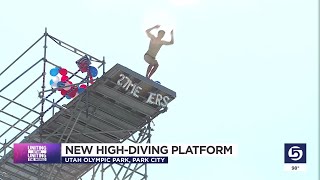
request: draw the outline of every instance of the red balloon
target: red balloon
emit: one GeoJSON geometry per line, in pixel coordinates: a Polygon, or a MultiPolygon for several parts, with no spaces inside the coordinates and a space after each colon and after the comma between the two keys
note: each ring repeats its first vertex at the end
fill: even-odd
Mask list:
{"type": "Polygon", "coordinates": [[[80,88],[86,89],[88,87],[84,84],[80,85],[80,88]]]}
{"type": "Polygon", "coordinates": [[[64,82],[68,81],[69,77],[67,76],[62,76],[61,79],[62,82],[64,82]]]}
{"type": "Polygon", "coordinates": [[[59,71],[60,74],[64,76],[68,75],[67,74],[67,70],[63,68],[62,67],[59,71]]]}
{"type": "Polygon", "coordinates": [[[63,89],[61,91],[61,95],[63,95],[63,96],[67,94],[67,91],[63,89]]]}
{"type": "Polygon", "coordinates": [[[75,97],[75,96],[78,91],[78,89],[74,87],[73,87],[71,91],[70,91],[68,95],[72,98],[75,97]]]}

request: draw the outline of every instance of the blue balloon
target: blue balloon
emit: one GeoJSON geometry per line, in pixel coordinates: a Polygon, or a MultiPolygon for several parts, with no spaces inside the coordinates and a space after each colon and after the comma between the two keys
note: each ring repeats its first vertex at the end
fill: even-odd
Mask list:
{"type": "Polygon", "coordinates": [[[56,67],[57,68],[52,68],[50,71],[50,75],[53,76],[54,76],[58,75],[60,68],[56,67]]]}
{"type": "Polygon", "coordinates": [[[50,83],[50,85],[54,84],[54,82],[51,78],[50,83]]]}
{"type": "Polygon", "coordinates": [[[57,87],[61,88],[65,86],[66,85],[62,82],[60,81],[57,83],[57,87]]]}
{"type": "Polygon", "coordinates": [[[98,71],[95,67],[91,66],[89,66],[89,69],[92,76],[95,77],[98,75],[98,71]]]}
{"type": "Polygon", "coordinates": [[[70,99],[72,98],[68,95],[64,96],[68,99],[70,99]]]}
{"type": "Polygon", "coordinates": [[[161,84],[159,81],[155,81],[156,83],[161,84]]]}
{"type": "Polygon", "coordinates": [[[79,94],[85,91],[85,89],[84,88],[80,88],[79,86],[78,91],[79,94]]]}

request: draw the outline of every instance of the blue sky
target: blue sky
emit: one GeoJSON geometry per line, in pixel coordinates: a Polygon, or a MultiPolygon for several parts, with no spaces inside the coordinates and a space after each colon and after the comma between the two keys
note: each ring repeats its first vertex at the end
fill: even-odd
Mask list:
{"type": "MultiPolygon", "coordinates": [[[[259,180],[279,179],[298,180],[305,179],[316,180],[319,167],[318,106],[318,2],[314,0],[226,0],[222,1],[212,0],[188,0],[189,4],[176,0],[148,1],[75,0],[63,1],[34,0],[24,1],[13,0],[0,2],[2,8],[0,12],[1,44],[1,71],[38,38],[42,35],[46,26],[50,34],[100,58],[106,57],[108,69],[118,62],[143,75],[147,66],[142,57],[148,46],[148,40],[144,32],[144,28],[158,23],[166,28],[175,27],[175,45],[163,47],[158,56],[159,68],[153,77],[164,85],[177,92],[177,99],[169,105],[169,111],[156,119],[155,131],[152,138],[153,143],[234,143],[239,145],[238,158],[171,158],[169,165],[151,165],[148,170],[150,179],[154,180],[163,179],[236,179],[259,180]],[[295,173],[283,171],[283,143],[298,142],[307,143],[308,154],[307,160],[308,172],[295,173]]],[[[20,73],[28,66],[40,59],[43,54],[41,44],[21,61],[14,69],[0,77],[1,88],[20,73]]],[[[73,60],[76,56],[50,45],[48,51],[49,60],[71,69],[76,68],[73,60]]],[[[37,95],[35,90],[17,101],[33,106],[37,95]]],[[[0,94],[12,97],[11,93],[20,87],[26,87],[23,80],[12,89],[0,94]]],[[[27,78],[35,78],[35,74],[30,74],[27,78]]],[[[41,71],[41,64],[37,70],[38,75],[41,71]]],[[[1,113],[0,118],[7,118],[1,113]]],[[[1,137],[2,143],[5,137],[1,137]]]]}

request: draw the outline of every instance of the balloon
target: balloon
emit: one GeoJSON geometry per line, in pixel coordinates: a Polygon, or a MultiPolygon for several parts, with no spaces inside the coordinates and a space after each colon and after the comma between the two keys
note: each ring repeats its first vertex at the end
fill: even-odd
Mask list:
{"type": "Polygon", "coordinates": [[[67,94],[67,91],[63,89],[61,91],[61,95],[63,95],[63,96],[67,94]]]}
{"type": "Polygon", "coordinates": [[[51,78],[50,83],[51,86],[52,84],[53,86],[54,82],[51,78]]]}
{"type": "Polygon", "coordinates": [[[161,84],[159,81],[155,81],[156,83],[161,84]]]}
{"type": "Polygon", "coordinates": [[[76,63],[77,64],[79,68],[82,73],[85,72],[87,72],[88,68],[88,67],[91,63],[89,58],[87,57],[89,56],[85,56],[81,57],[78,61],[77,59],[76,63]]]}
{"type": "Polygon", "coordinates": [[[85,91],[85,89],[80,87],[79,86],[78,91],[79,94],[85,91]]]}
{"type": "Polygon", "coordinates": [[[50,86],[53,88],[57,88],[57,83],[54,83],[50,86]]]}
{"type": "Polygon", "coordinates": [[[68,76],[63,75],[61,78],[62,83],[63,82],[65,82],[70,78],[68,76]]]}
{"type": "Polygon", "coordinates": [[[74,88],[70,91],[68,95],[72,98],[75,96],[78,91],[78,89],[73,87],[74,88]]]}
{"type": "Polygon", "coordinates": [[[52,79],[54,83],[58,83],[60,80],[61,79],[57,76],[56,76],[52,79]]]}
{"type": "Polygon", "coordinates": [[[89,66],[89,68],[90,72],[93,77],[96,77],[98,73],[98,71],[95,67],[91,66],[89,66]]]}
{"type": "Polygon", "coordinates": [[[67,70],[65,68],[61,68],[59,71],[59,72],[62,76],[66,76],[67,74],[67,70]]]}
{"type": "Polygon", "coordinates": [[[62,82],[60,80],[57,84],[58,87],[64,87],[66,85],[62,82]]]}
{"type": "Polygon", "coordinates": [[[71,85],[73,84],[69,82],[71,81],[67,81],[65,84],[65,86],[69,86],[69,87],[62,88],[67,91],[71,89],[71,88],[70,84],[71,85]]]}
{"type": "Polygon", "coordinates": [[[59,69],[57,66],[56,68],[52,68],[50,71],[50,75],[52,76],[56,76],[59,72],[60,67],[59,69]]]}
{"type": "Polygon", "coordinates": [[[57,87],[62,88],[66,85],[62,82],[60,80],[57,84],[57,87]]]}
{"type": "Polygon", "coordinates": [[[57,74],[56,77],[60,78],[58,79],[61,80],[62,75],[61,74],[57,74]]]}
{"type": "Polygon", "coordinates": [[[87,85],[83,84],[79,86],[81,87],[80,88],[86,89],[87,87],[87,85]]]}

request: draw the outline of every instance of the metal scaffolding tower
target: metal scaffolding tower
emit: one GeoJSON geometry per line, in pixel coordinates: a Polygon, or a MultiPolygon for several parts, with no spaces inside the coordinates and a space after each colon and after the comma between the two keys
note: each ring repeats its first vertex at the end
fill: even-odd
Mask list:
{"type": "MultiPolygon", "coordinates": [[[[44,34],[15,60],[0,72],[0,122],[0,179],[7,180],[48,180],[55,179],[59,180],[84,179],[147,179],[147,164],[142,164],[24,164],[14,164],[13,159],[13,144],[22,142],[31,143],[150,143],[153,120],[159,115],[167,111],[167,106],[160,106],[155,103],[147,103],[150,91],[162,97],[168,96],[168,104],[176,98],[176,93],[169,89],[148,79],[124,66],[117,64],[106,72],[105,67],[105,57],[101,60],[62,41],[48,34],[46,29],[44,34]],[[66,66],[65,64],[59,65],[48,56],[48,41],[72,52],[60,58],[60,64],[70,58],[75,68],[68,69],[69,79],[73,81],[73,85],[87,84],[87,89],[72,99],[66,99],[67,94],[59,94],[59,88],[46,88],[50,79],[48,72],[49,68],[66,66]],[[101,76],[90,81],[89,75],[81,72],[74,62],[80,57],[86,57],[102,71],[101,76]],[[43,56],[37,62],[28,65],[32,60],[18,65],[28,52],[36,47],[44,39],[43,56]],[[127,90],[134,86],[141,87],[139,96],[134,96],[133,90],[127,90]],[[119,81],[120,76],[125,76],[128,81],[122,85],[119,81]],[[24,70],[21,74],[17,73],[19,68],[24,70]]],[[[34,59],[33,55],[27,59],[34,59]]]]}

